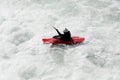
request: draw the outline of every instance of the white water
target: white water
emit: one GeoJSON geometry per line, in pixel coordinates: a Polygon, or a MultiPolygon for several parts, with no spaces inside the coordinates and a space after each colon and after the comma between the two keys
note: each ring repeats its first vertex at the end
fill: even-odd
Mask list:
{"type": "Polygon", "coordinates": [[[0,0],[0,80],[120,80],[120,70],[119,72],[120,66],[120,44],[119,46],[120,40],[120,0],[0,0]],[[51,25],[54,26],[62,31],[66,27],[71,31],[72,35],[76,35],[84,37],[86,39],[84,43],[80,45],[68,46],[61,46],[51,47],[51,45],[46,45],[42,43],[41,39],[45,37],[53,37],[56,33],[54,29],[52,29],[51,25]]]}

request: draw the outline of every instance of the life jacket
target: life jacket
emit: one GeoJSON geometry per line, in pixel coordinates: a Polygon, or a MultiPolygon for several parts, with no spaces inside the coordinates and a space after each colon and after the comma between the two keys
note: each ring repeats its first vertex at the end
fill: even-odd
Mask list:
{"type": "Polygon", "coordinates": [[[71,41],[72,40],[70,31],[66,32],[65,31],[61,38],[63,41],[71,41]]]}

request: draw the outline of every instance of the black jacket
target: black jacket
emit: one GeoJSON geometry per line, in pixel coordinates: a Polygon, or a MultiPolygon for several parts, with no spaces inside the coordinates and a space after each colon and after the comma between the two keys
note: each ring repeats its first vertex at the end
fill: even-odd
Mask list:
{"type": "Polygon", "coordinates": [[[58,30],[59,29],[54,29],[57,31],[58,35],[54,37],[60,37],[58,38],[64,41],[68,42],[72,40],[70,31],[66,32],[63,33],[65,34],[61,34],[58,30]]]}

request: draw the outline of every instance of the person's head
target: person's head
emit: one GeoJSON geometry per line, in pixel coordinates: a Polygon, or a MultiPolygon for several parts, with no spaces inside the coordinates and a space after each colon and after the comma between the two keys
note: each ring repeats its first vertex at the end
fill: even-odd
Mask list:
{"type": "Polygon", "coordinates": [[[69,31],[66,27],[63,31],[63,33],[65,33],[69,32],[69,31]]]}

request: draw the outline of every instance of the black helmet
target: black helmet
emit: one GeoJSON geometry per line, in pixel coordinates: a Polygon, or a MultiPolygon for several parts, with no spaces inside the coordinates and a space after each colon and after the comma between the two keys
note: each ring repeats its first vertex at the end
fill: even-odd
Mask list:
{"type": "Polygon", "coordinates": [[[64,33],[69,32],[69,31],[66,27],[63,31],[64,33]]]}

